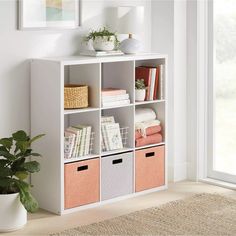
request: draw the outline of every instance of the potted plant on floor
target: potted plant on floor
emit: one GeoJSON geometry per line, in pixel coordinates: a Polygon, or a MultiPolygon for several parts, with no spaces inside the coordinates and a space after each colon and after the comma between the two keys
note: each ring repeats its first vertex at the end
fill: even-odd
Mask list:
{"type": "Polygon", "coordinates": [[[38,208],[38,204],[30,192],[31,185],[26,181],[31,173],[39,172],[40,168],[40,164],[36,161],[32,161],[28,160],[31,156],[38,157],[42,155],[34,153],[31,147],[32,143],[40,138],[45,135],[39,135],[31,139],[24,131],[18,131],[12,134],[12,136],[8,138],[4,138],[0,139],[0,232],[12,231],[23,227],[27,222],[27,212],[35,212],[38,208]]]}
{"type": "Polygon", "coordinates": [[[146,85],[145,87],[144,79],[139,79],[135,81],[135,101],[141,102],[145,100],[146,94],[146,85]]]}
{"type": "Polygon", "coordinates": [[[93,44],[94,50],[99,51],[111,51],[118,47],[119,42],[117,36],[118,35],[114,32],[109,31],[105,26],[104,28],[97,31],[91,31],[87,37],[87,41],[92,40],[93,44]]]}

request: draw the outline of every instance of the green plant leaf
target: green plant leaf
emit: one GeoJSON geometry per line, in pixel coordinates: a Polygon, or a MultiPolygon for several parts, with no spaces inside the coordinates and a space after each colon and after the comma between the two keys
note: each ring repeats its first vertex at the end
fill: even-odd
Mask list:
{"type": "Polygon", "coordinates": [[[3,178],[8,177],[12,175],[12,172],[10,168],[4,167],[0,167],[0,178],[3,178]]]}
{"type": "Polygon", "coordinates": [[[1,156],[6,158],[7,159],[14,161],[16,158],[16,157],[7,151],[0,151],[0,158],[1,156]]]}
{"type": "Polygon", "coordinates": [[[12,135],[13,139],[16,141],[29,141],[29,137],[27,135],[25,131],[21,130],[19,131],[18,131],[12,135]]]}
{"type": "Polygon", "coordinates": [[[4,188],[8,188],[10,185],[14,184],[14,180],[10,179],[12,178],[6,177],[4,178],[0,177],[0,187],[4,188]]]}
{"type": "Polygon", "coordinates": [[[42,134],[38,135],[31,139],[29,142],[31,144],[37,140],[43,137],[44,135],[45,137],[45,134],[42,134]]]}
{"type": "Polygon", "coordinates": [[[27,162],[23,164],[23,168],[27,171],[31,173],[38,172],[40,171],[40,164],[36,161],[29,161],[31,162],[27,162]]]}
{"type": "Polygon", "coordinates": [[[3,167],[5,167],[8,163],[9,165],[9,161],[5,159],[0,159],[0,168],[3,167]]]}
{"type": "Polygon", "coordinates": [[[24,171],[25,170],[22,165],[25,161],[27,159],[23,158],[19,158],[21,159],[18,159],[12,163],[12,164],[11,168],[13,172],[22,171],[24,171]]]}
{"type": "MultiPolygon", "coordinates": [[[[21,153],[25,154],[24,153],[26,152],[30,145],[28,141],[16,141],[16,145],[15,143],[17,149],[21,151],[21,153]]],[[[22,154],[18,154],[18,156],[20,155],[22,154]]]]}
{"type": "Polygon", "coordinates": [[[19,171],[15,173],[15,176],[20,180],[24,180],[29,176],[28,172],[24,171],[19,171]]]}
{"type": "Polygon", "coordinates": [[[0,145],[3,145],[6,149],[10,150],[13,144],[13,138],[4,138],[0,139],[0,145]]]}
{"type": "Polygon", "coordinates": [[[28,186],[25,182],[17,180],[16,183],[19,189],[21,203],[22,203],[27,211],[33,213],[37,211],[38,209],[38,204],[36,200],[31,194],[29,191],[29,184],[28,186]]]}

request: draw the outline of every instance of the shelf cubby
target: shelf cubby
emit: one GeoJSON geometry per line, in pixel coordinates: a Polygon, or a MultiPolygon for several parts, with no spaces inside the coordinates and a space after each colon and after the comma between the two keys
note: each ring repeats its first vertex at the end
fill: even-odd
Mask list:
{"type": "MultiPolygon", "coordinates": [[[[99,63],[89,64],[76,65],[66,66],[65,69],[65,84],[74,84],[87,85],[89,88],[89,99],[88,97],[89,106],[90,107],[86,109],[92,108],[91,109],[100,107],[100,102],[101,80],[100,82],[101,75],[100,77],[101,71],[101,66],[99,63]]],[[[83,109],[81,109],[77,111],[83,111],[83,109]]]]}
{"type": "Polygon", "coordinates": [[[125,89],[129,95],[131,103],[134,103],[134,79],[133,81],[134,75],[134,62],[132,61],[125,62],[121,61],[117,62],[102,63],[102,88],[110,88],[125,89]]]}
{"type": "Polygon", "coordinates": [[[92,155],[99,155],[101,151],[100,148],[100,115],[99,111],[92,111],[94,112],[89,112],[78,114],[73,114],[69,115],[65,121],[67,120],[67,122],[65,126],[65,128],[70,126],[83,125],[87,125],[92,127],[92,132],[94,132],[93,149],[92,155]]]}
{"type": "Polygon", "coordinates": [[[128,128],[128,132],[127,143],[125,147],[123,148],[133,148],[134,146],[134,107],[132,106],[128,107],[117,108],[113,109],[109,109],[102,111],[101,115],[104,116],[114,116],[115,122],[120,124],[120,128],[128,128]]]}
{"type": "Polygon", "coordinates": [[[161,103],[163,102],[159,103],[150,103],[136,106],[136,108],[134,109],[141,108],[151,108],[154,112],[155,110],[156,116],[157,114],[157,118],[161,123],[162,131],[161,131],[163,138],[163,144],[165,141],[165,134],[166,120],[166,116],[165,103],[161,103]]]}

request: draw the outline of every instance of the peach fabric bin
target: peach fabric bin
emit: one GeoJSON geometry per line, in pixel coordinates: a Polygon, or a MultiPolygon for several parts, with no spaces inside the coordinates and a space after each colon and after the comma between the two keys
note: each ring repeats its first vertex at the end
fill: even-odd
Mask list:
{"type": "Polygon", "coordinates": [[[165,184],[165,146],[161,146],[157,147],[151,148],[136,151],[135,158],[135,191],[138,192],[149,189],[157,187],[162,186],[165,184]]]}
{"type": "Polygon", "coordinates": [[[99,162],[100,164],[99,158],[95,159],[66,164],[65,163],[64,169],[65,173],[65,187],[64,185],[65,193],[65,209],[76,207],[87,204],[91,203],[98,202],[100,198],[100,173],[99,162]]]}

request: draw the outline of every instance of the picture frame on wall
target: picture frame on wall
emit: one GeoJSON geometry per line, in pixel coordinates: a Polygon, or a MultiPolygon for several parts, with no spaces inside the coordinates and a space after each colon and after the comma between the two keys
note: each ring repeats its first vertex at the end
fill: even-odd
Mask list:
{"type": "Polygon", "coordinates": [[[19,0],[19,30],[27,30],[48,29],[75,29],[81,26],[81,0],[19,0]]]}

